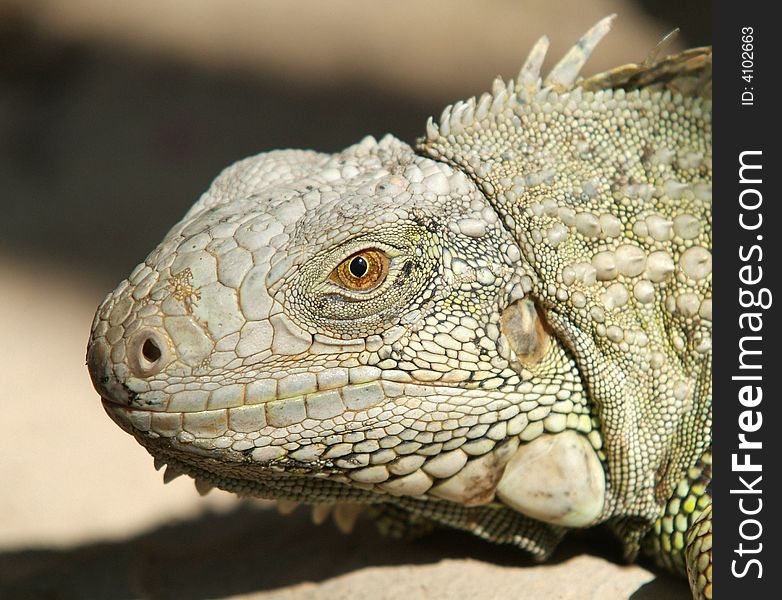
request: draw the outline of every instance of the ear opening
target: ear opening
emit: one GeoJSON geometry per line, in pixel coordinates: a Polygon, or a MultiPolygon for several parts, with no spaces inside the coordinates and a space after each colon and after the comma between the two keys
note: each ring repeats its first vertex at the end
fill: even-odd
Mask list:
{"type": "Polygon", "coordinates": [[[529,368],[540,362],[546,354],[550,346],[551,333],[538,307],[534,301],[528,298],[522,298],[510,304],[503,312],[501,316],[501,331],[508,341],[511,349],[522,366],[529,368]]]}

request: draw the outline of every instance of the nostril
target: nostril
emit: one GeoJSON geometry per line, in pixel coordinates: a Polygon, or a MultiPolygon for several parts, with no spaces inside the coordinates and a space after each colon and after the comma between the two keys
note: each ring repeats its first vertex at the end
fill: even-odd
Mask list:
{"type": "Polygon", "coordinates": [[[165,338],[158,332],[153,329],[146,328],[136,334],[130,339],[128,350],[128,366],[136,377],[149,377],[160,372],[168,362],[169,353],[165,338]]]}
{"type": "Polygon", "coordinates": [[[160,349],[153,339],[148,338],[143,342],[142,349],[142,354],[145,359],[150,363],[154,364],[161,358],[162,354],[160,349]]]}

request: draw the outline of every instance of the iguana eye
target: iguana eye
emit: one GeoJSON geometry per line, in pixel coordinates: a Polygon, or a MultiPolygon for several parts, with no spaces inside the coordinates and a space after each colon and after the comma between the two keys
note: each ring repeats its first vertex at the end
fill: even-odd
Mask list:
{"type": "Polygon", "coordinates": [[[389,257],[381,251],[376,249],[366,249],[355,253],[342,261],[332,272],[329,279],[344,288],[351,291],[369,291],[376,288],[386,279],[389,268],[389,257]]]}

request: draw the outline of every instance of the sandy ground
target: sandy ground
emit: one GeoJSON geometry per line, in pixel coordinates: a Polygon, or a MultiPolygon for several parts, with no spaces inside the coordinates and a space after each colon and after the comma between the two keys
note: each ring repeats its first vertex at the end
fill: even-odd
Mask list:
{"type": "Polygon", "coordinates": [[[452,2],[410,3],[229,2],[170,0],[120,3],[97,0],[0,1],[0,293],[0,406],[3,410],[0,463],[0,598],[597,598],[688,598],[684,583],[643,567],[619,565],[616,548],[602,540],[570,539],[546,565],[535,565],[513,549],[493,546],[455,532],[441,532],[409,544],[379,538],[370,522],[361,522],[353,536],[342,536],[331,523],[315,527],[303,510],[284,518],[262,503],[246,504],[217,491],[201,499],[185,477],[165,486],[150,457],[105,416],[84,368],[84,351],[93,311],[107,291],[146,253],[224,165],[253,152],[288,146],[336,150],[368,133],[394,132],[411,142],[421,131],[425,118],[451,100],[483,91],[497,72],[512,77],[535,36],[550,33],[554,57],[600,16],[620,10],[618,28],[596,55],[590,72],[642,57],[671,24],[646,18],[635,5],[620,1],[569,2],[452,2]]]}

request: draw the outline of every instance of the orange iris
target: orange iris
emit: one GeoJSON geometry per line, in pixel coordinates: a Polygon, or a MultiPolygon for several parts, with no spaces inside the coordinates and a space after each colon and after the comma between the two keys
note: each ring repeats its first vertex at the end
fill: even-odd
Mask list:
{"type": "Polygon", "coordinates": [[[374,289],[384,281],[388,273],[389,265],[389,259],[383,252],[376,249],[367,249],[359,251],[343,260],[332,272],[330,279],[347,290],[364,292],[374,289]]]}

